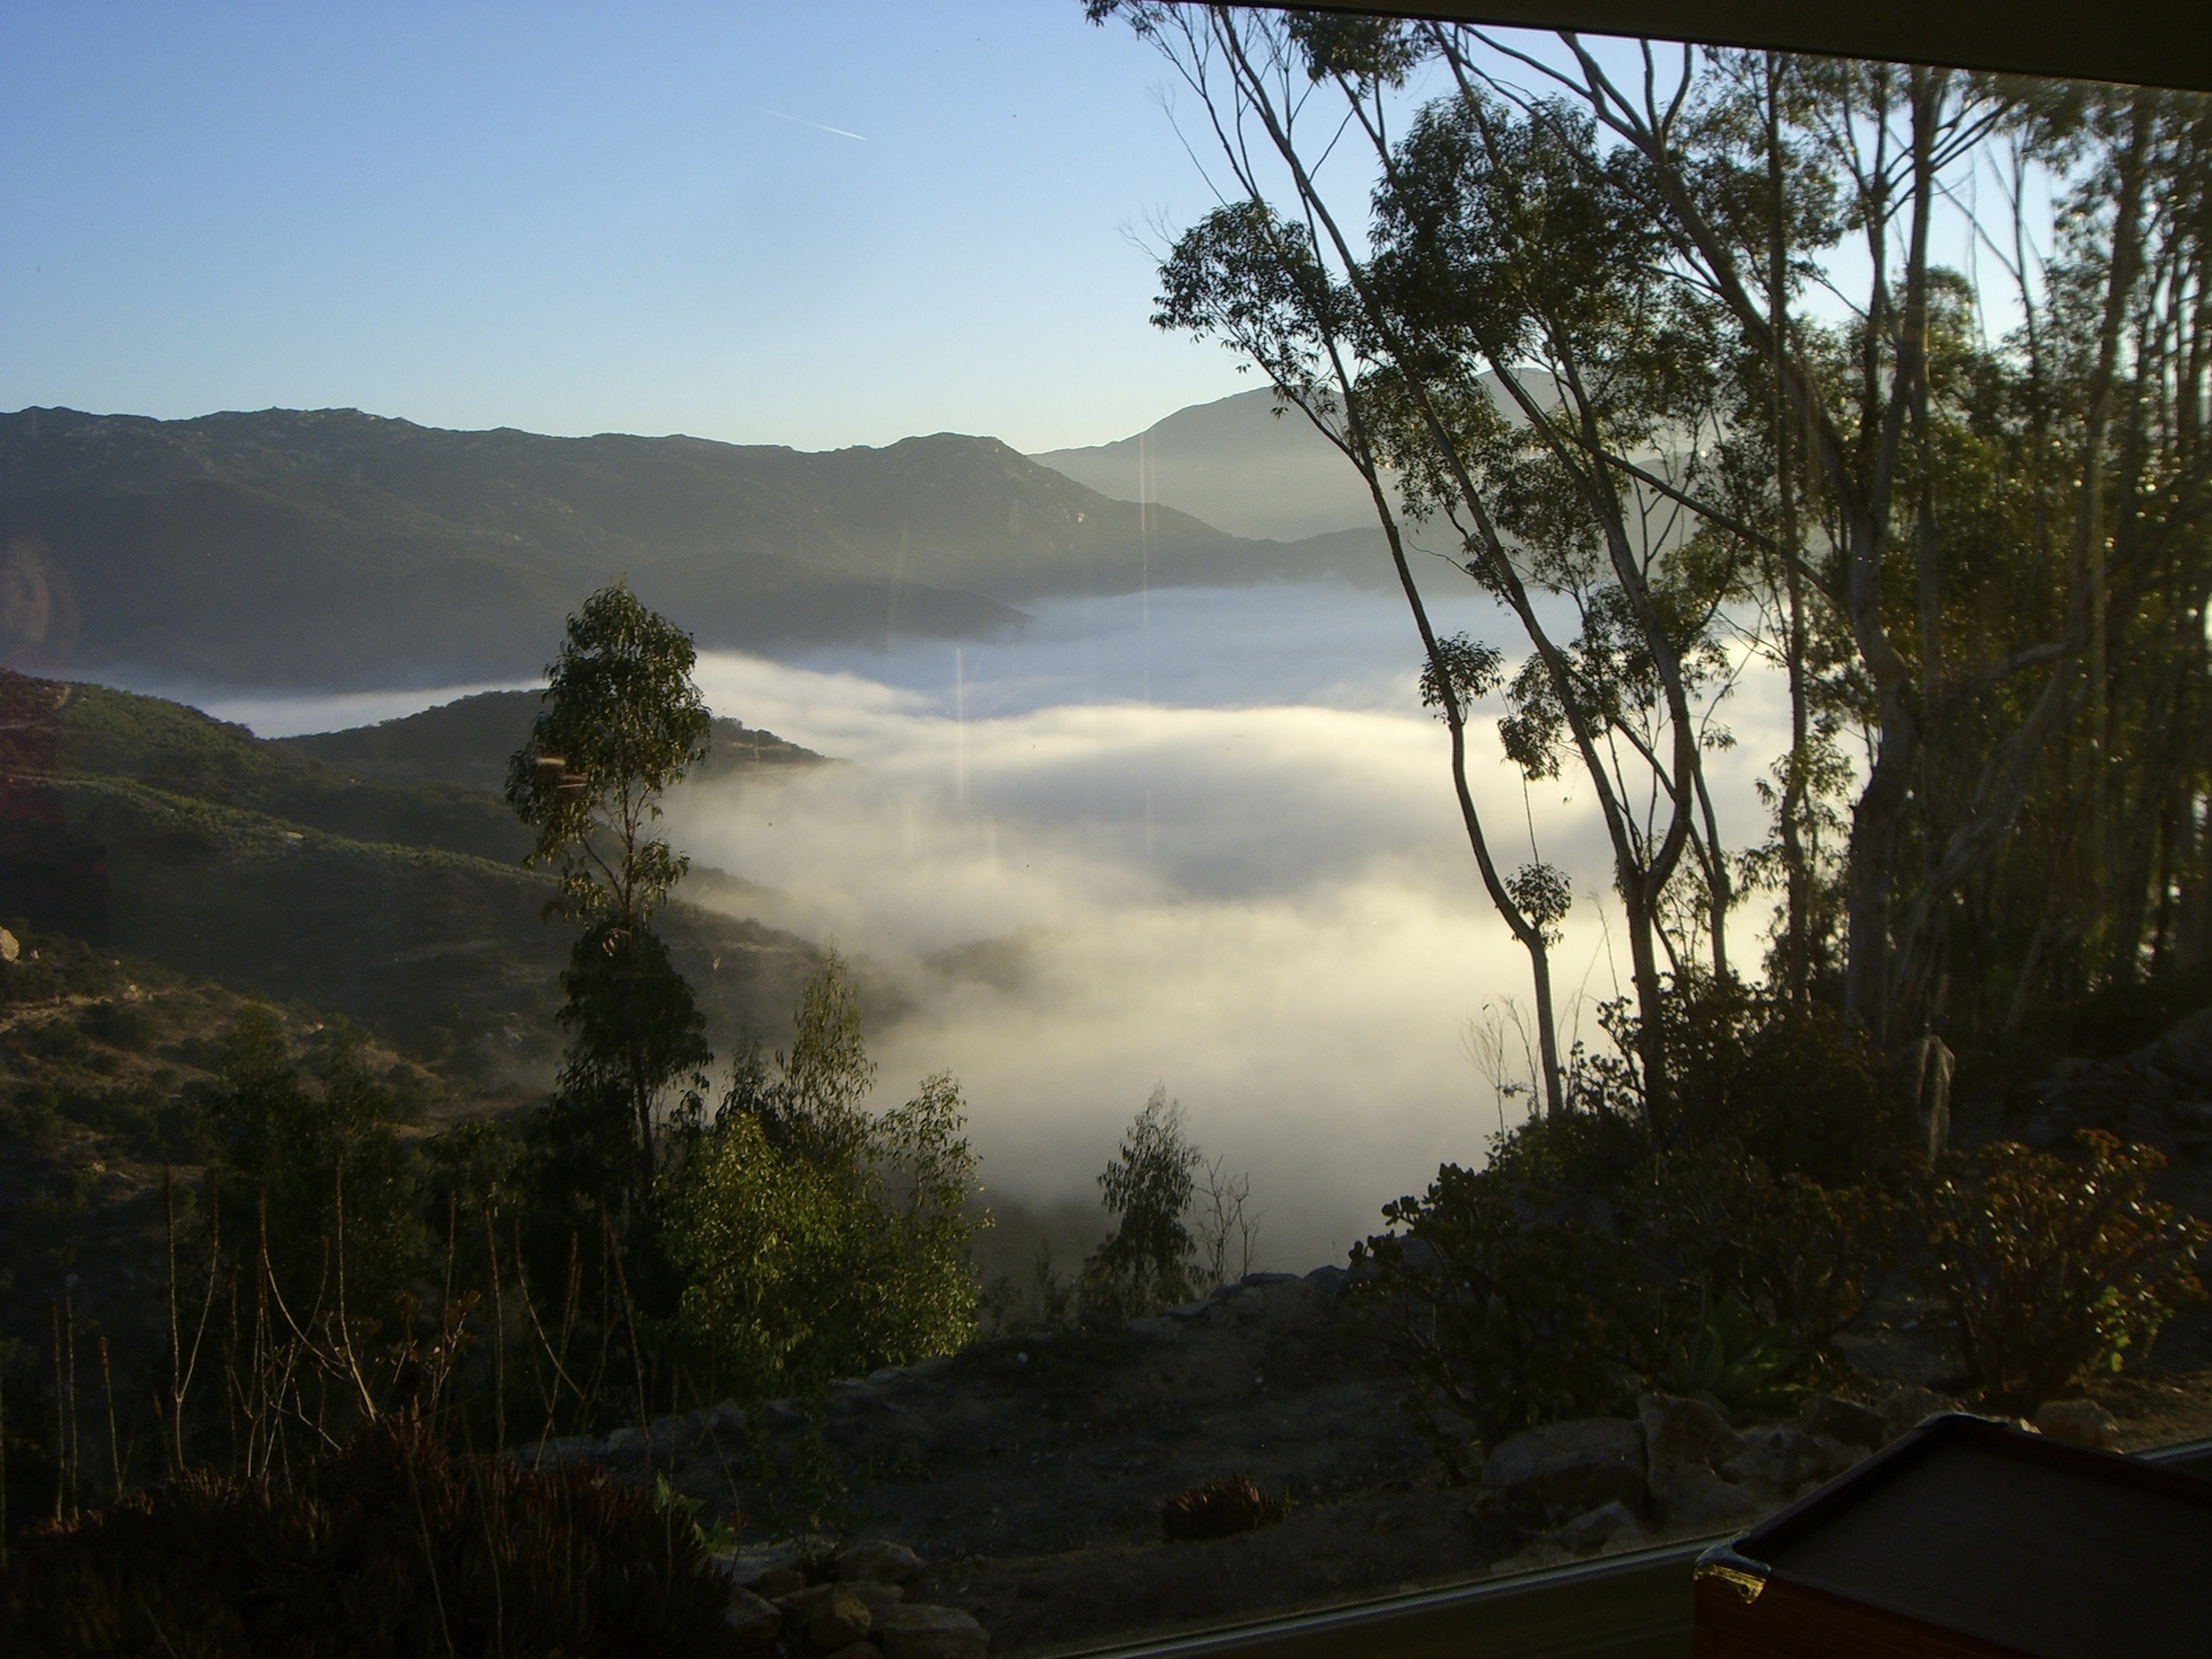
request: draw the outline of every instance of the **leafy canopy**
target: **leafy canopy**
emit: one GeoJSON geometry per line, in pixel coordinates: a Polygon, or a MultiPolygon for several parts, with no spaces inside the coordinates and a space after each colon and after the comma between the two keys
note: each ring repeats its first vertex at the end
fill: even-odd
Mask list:
{"type": "Polygon", "coordinates": [[[660,799],[705,752],[711,717],[691,676],[696,653],[691,636],[640,603],[623,581],[593,594],[570,623],[527,744],[511,759],[506,799],[538,835],[529,863],[558,864],[562,895],[571,910],[587,919],[611,913],[622,927],[641,926],[684,872],[688,863],[649,828],[661,816],[660,799]]]}

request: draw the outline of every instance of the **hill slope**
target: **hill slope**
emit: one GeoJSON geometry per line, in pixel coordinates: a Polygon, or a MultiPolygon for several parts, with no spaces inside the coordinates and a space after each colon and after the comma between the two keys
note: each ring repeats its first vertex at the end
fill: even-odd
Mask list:
{"type": "Polygon", "coordinates": [[[710,648],[999,634],[1021,626],[1025,599],[1311,574],[1315,552],[1238,539],[1175,511],[1112,500],[989,439],[942,434],[819,454],[676,437],[549,438],[514,431],[447,432],[344,410],[222,414],[179,422],[36,408],[0,417],[0,542],[15,587],[32,596],[0,621],[6,662],[31,669],[119,670],[219,684],[344,686],[445,683],[535,673],[567,613],[592,588],[620,575],[710,648]]]}
{"type": "MultiPolygon", "coordinates": [[[[448,784],[360,780],[316,757],[158,698],[0,674],[0,923],[69,934],[256,995],[302,1002],[356,1018],[406,1051],[454,1062],[488,1085],[544,1080],[559,1050],[554,1013],[572,930],[543,918],[553,882],[518,864],[528,837],[494,795],[448,784]]],[[[679,902],[664,910],[659,926],[699,996],[716,1047],[781,1025],[813,954],[802,940],[679,902]]],[[[726,765],[742,772],[750,759],[736,750],[726,765]]]]}
{"type": "MultiPolygon", "coordinates": [[[[509,757],[524,744],[541,698],[535,691],[494,691],[473,695],[374,726],[273,740],[268,747],[279,752],[311,757],[357,779],[413,787],[442,787],[497,795],[505,789],[509,757]]],[[[712,720],[709,750],[689,776],[702,781],[733,776],[756,769],[822,764],[824,757],[764,731],[718,716],[712,720]]]]}

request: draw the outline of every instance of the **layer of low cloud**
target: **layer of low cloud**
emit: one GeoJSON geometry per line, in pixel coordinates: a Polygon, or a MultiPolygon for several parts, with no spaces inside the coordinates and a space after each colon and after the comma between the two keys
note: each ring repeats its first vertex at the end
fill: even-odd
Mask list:
{"type": "MultiPolygon", "coordinates": [[[[1443,729],[1417,708],[1409,675],[1354,653],[1326,672],[1285,660],[1282,687],[1241,676],[1245,689],[1303,691],[1304,698],[1234,706],[1050,701],[991,681],[930,693],[855,672],[825,672],[730,656],[703,659],[699,676],[716,708],[852,763],[682,799],[672,817],[694,857],[757,882],[762,919],[835,943],[892,993],[871,1037],[887,1092],[946,1068],[964,1081],[988,1187],[1033,1206],[1084,1196],[1156,1082],[1183,1102],[1200,1145],[1251,1175],[1266,1264],[1302,1269],[1333,1258],[1378,1225],[1380,1204],[1425,1184],[1442,1160],[1479,1161],[1488,1137],[1517,1111],[1469,1058],[1466,1025],[1528,998],[1526,962],[1484,895],[1449,795],[1443,729]]],[[[1596,1037],[1589,1006],[1617,990],[1607,855],[1597,816],[1571,789],[1531,796],[1507,768],[1478,767],[1479,802],[1508,864],[1540,854],[1569,872],[1579,898],[1555,970],[1586,1035],[1596,1037]]],[[[1187,668],[1182,677],[1200,696],[1219,687],[1187,668]]]]}

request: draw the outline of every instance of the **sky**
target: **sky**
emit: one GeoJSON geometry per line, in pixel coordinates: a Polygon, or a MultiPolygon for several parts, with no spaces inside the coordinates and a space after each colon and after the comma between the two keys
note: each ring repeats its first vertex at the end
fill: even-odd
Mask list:
{"type": "Polygon", "coordinates": [[[672,433],[822,449],[946,429],[995,434],[1027,451],[1112,440],[1186,405],[1247,388],[1225,353],[1151,329],[1152,248],[1211,204],[1160,104],[1164,68],[1125,28],[1089,27],[1078,2],[718,4],[55,4],[0,1],[0,409],[48,404],[177,419],[227,408],[352,406],[442,426],[672,433]]]}
{"type": "Polygon", "coordinates": [[[42,404],[181,419],[220,409],[350,406],[442,426],[689,434],[818,449],[948,429],[1000,436],[1025,452],[1107,442],[1254,383],[1217,348],[1149,326],[1157,253],[1214,201],[1168,110],[1181,111],[1201,157],[1211,145],[1166,65],[1125,27],[1087,25],[1079,0],[868,0],[379,4],[0,0],[0,410],[42,404]]]}

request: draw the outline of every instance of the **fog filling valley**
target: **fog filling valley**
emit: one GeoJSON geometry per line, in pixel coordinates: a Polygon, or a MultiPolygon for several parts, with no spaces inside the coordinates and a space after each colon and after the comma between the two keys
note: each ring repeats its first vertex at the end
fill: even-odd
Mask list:
{"type": "MultiPolygon", "coordinates": [[[[1425,1186],[1440,1161],[1480,1162],[1489,1136],[1525,1110],[1526,1095],[1501,1096],[1474,1055],[1471,1027],[1529,1005],[1527,961],[1486,896],[1452,800],[1444,729],[1417,702],[1415,634],[1401,597],[1333,584],[1178,592],[1033,605],[1037,624],[1016,642],[800,652],[791,661],[703,654],[695,675],[711,707],[843,763],[677,792],[669,803],[670,837],[695,859],[751,884],[739,902],[693,892],[842,951],[867,991],[879,1109],[939,1070],[959,1077],[989,1203],[1102,1232],[1095,1179],[1156,1083],[1181,1102],[1196,1144],[1250,1179],[1261,1266],[1303,1271],[1379,1227],[1379,1205],[1425,1186]]],[[[1471,726],[1471,780],[1497,859],[1509,871],[1537,853],[1570,873],[1576,900],[1554,962],[1563,1047],[1578,1035],[1601,1046],[1594,1009],[1627,983],[1603,831],[1587,789],[1567,780],[1524,791],[1484,713],[1471,726]]],[[[1750,780],[1786,743],[1766,687],[1755,678],[1725,705],[1740,744],[1713,760],[1735,835],[1756,826],[1750,780]]],[[[445,699],[417,692],[369,708],[365,698],[201,698],[204,707],[270,735],[358,723],[445,699]]],[[[1438,603],[1436,626],[1512,646],[1508,620],[1471,595],[1438,603]]],[[[1742,908],[1731,943],[1755,961],[1767,905],[1757,896],[1742,908]]],[[[1527,1075],[1508,1018],[1506,1082],[1527,1075]]]]}

